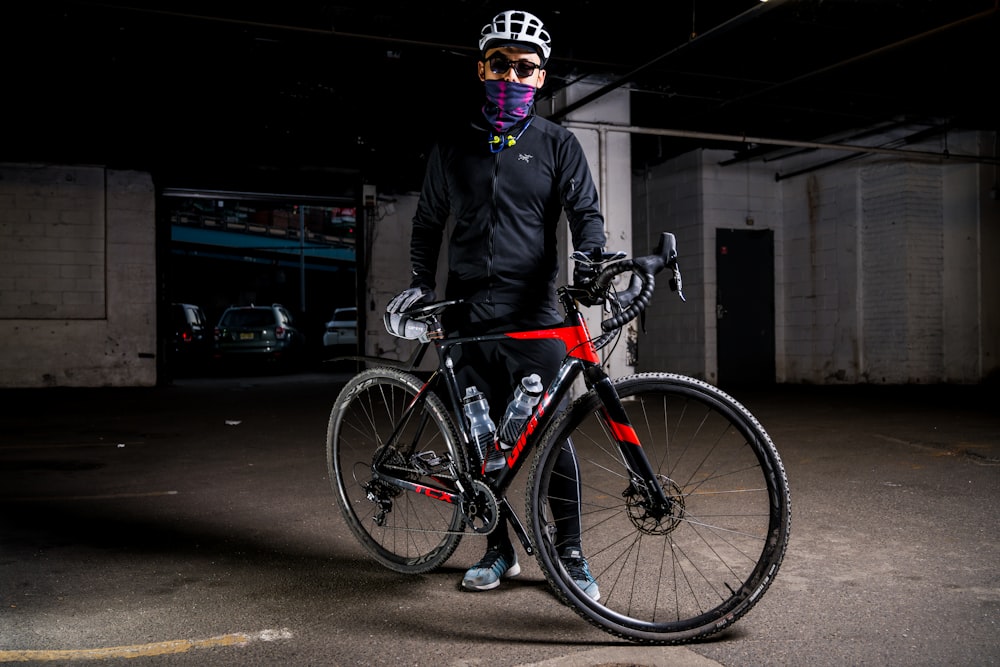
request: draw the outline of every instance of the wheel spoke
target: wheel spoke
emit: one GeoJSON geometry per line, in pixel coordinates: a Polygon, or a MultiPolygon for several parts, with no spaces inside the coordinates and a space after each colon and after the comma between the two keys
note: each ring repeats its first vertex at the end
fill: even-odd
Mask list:
{"type": "Polygon", "coordinates": [[[561,442],[570,436],[576,450],[581,489],[580,510],[582,547],[601,594],[599,603],[588,599],[557,564],[559,546],[573,520],[556,517],[559,504],[574,501],[564,493],[551,490],[566,487],[566,473],[560,473],[554,446],[544,444],[534,460],[528,487],[529,518],[534,538],[540,542],[539,561],[556,591],[586,619],[614,634],[643,642],[670,643],[711,634],[748,611],[767,587],[783,558],[790,522],[787,482],[780,458],[763,428],[741,404],[710,385],[672,374],[645,374],[618,381],[616,387],[669,506],[666,512],[633,482],[594,394],[579,399],[546,433],[544,442],[561,442]]]}
{"type": "MultiPolygon", "coordinates": [[[[422,387],[420,379],[395,369],[381,368],[365,371],[356,376],[344,387],[332,408],[327,436],[327,450],[330,478],[346,523],[371,556],[387,567],[405,573],[427,572],[443,564],[456,549],[464,530],[464,522],[459,506],[405,490],[375,476],[374,470],[412,482],[436,486],[448,485],[452,480],[439,470],[431,470],[416,455],[423,452],[430,461],[445,457],[450,461],[458,439],[449,414],[438,397],[430,393],[408,416],[406,411],[422,387]]],[[[454,463],[461,469],[464,459],[454,463]]]]}

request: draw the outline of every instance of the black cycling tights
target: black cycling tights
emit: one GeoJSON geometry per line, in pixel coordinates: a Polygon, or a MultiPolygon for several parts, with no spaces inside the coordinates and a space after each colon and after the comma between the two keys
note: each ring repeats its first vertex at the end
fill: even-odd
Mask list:
{"type": "MultiPolygon", "coordinates": [[[[456,376],[462,393],[473,384],[485,394],[490,406],[490,414],[495,423],[499,423],[516,386],[527,375],[538,373],[545,387],[552,381],[566,352],[562,341],[552,339],[526,341],[502,341],[461,346],[456,356],[456,376]]],[[[580,548],[579,476],[575,452],[571,441],[567,440],[562,446],[550,484],[550,501],[556,522],[557,542],[562,552],[567,548],[580,548]]],[[[539,308],[526,313],[524,309],[509,305],[468,304],[460,315],[449,324],[449,328],[463,336],[480,335],[498,331],[549,327],[562,322],[555,308],[539,308]]],[[[505,524],[496,528],[488,537],[488,548],[500,547],[507,551],[511,548],[510,538],[505,524]]]]}

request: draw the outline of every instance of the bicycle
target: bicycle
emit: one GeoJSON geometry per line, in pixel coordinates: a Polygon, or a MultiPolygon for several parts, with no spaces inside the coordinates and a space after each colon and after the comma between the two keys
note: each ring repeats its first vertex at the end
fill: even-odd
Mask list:
{"type": "Polygon", "coordinates": [[[760,600],[779,570],[790,534],[790,498],[786,473],[777,450],[758,420],[733,397],[706,382],[674,373],[642,373],[611,380],[595,352],[619,337],[623,326],[645,310],[655,286],[654,275],[669,266],[671,288],[683,298],[674,234],[664,233],[653,255],[632,259],[607,255],[597,264],[597,275],[586,288],[563,286],[556,291],[566,318],[555,328],[468,337],[446,337],[439,316],[458,301],[441,301],[408,311],[408,336],[421,342],[407,362],[380,361],[348,380],[332,407],[327,432],[327,458],[331,482],[347,524],[371,557],[386,567],[400,573],[426,573],[446,563],[467,531],[485,536],[506,517],[526,553],[534,556],[556,596],[589,622],[614,635],[643,644],[678,644],[717,633],[738,620],[760,600]],[[454,347],[503,339],[558,338],[568,350],[557,375],[545,391],[499,472],[487,475],[478,449],[470,438],[450,357],[454,347]],[[602,595],[594,601],[576,585],[558,557],[549,489],[559,446],[572,436],[580,468],[584,550],[602,595]],[[533,451],[526,488],[527,529],[505,494],[533,451]],[[601,322],[602,334],[592,339],[580,308],[599,305],[612,315],[601,322]],[[415,371],[430,346],[438,352],[438,367],[422,380],[415,371]],[[560,412],[556,410],[581,375],[587,390],[560,412]],[[628,288],[618,292],[618,275],[630,273],[628,288]]]}

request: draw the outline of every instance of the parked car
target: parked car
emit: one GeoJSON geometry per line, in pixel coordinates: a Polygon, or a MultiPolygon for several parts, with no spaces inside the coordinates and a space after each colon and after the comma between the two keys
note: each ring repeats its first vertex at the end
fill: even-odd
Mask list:
{"type": "Polygon", "coordinates": [[[329,348],[336,346],[356,346],[358,341],[357,326],[357,307],[344,307],[336,308],[330,321],[326,322],[323,338],[324,347],[329,348]]]}
{"type": "Polygon", "coordinates": [[[305,336],[296,326],[293,315],[279,303],[268,306],[231,306],[223,312],[214,330],[214,357],[221,362],[231,362],[238,359],[281,362],[289,364],[301,361],[305,350],[305,336]]]}
{"type": "Polygon", "coordinates": [[[190,370],[208,361],[211,351],[212,339],[204,312],[198,305],[183,303],[171,303],[169,311],[170,325],[170,337],[168,351],[168,364],[176,370],[190,370]]]}

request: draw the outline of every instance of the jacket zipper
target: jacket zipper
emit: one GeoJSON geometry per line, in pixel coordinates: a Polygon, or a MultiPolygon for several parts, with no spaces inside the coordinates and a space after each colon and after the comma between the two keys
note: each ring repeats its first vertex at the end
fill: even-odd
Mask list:
{"type": "Polygon", "coordinates": [[[497,207],[500,163],[501,156],[503,151],[495,153],[492,181],[491,211],[488,243],[487,270],[487,303],[493,303],[492,287],[493,263],[495,251],[496,233],[498,222],[498,216],[497,207]]]}

